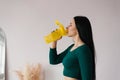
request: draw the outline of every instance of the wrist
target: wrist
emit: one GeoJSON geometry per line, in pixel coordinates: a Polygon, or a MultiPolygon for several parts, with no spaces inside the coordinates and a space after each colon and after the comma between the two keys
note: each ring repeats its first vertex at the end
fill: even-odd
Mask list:
{"type": "Polygon", "coordinates": [[[49,48],[56,48],[57,44],[57,41],[55,41],[51,43],[51,47],[49,48]]]}

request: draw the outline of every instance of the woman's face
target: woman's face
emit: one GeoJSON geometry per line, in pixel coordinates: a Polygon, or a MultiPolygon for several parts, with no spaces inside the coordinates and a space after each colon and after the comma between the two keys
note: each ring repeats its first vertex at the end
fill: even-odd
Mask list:
{"type": "Polygon", "coordinates": [[[68,33],[68,35],[67,33],[68,37],[74,37],[77,33],[78,35],[78,33],[75,23],[74,19],[73,18],[70,22],[70,23],[66,29],[67,29],[68,33]]]}

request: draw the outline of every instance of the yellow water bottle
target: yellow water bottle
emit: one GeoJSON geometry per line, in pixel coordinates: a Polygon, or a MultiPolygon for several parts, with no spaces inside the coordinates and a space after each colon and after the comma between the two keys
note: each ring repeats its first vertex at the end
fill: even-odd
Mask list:
{"type": "Polygon", "coordinates": [[[58,28],[46,36],[45,35],[44,39],[46,43],[50,43],[55,41],[61,38],[62,36],[66,36],[67,34],[67,30],[64,28],[63,24],[62,24],[57,20],[56,19],[55,24],[60,27],[58,28]]]}

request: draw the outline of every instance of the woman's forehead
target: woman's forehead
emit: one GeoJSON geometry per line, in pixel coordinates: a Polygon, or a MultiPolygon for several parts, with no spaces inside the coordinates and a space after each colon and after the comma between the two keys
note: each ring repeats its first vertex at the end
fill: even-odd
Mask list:
{"type": "Polygon", "coordinates": [[[70,23],[74,23],[74,19],[71,19],[70,23]]]}

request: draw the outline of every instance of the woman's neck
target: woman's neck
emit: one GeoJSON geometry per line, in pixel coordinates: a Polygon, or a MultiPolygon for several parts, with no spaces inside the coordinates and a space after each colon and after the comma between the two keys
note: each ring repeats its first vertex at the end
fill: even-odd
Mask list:
{"type": "Polygon", "coordinates": [[[77,35],[73,37],[74,43],[74,47],[77,47],[83,45],[85,43],[80,39],[79,35],[77,35]]]}

